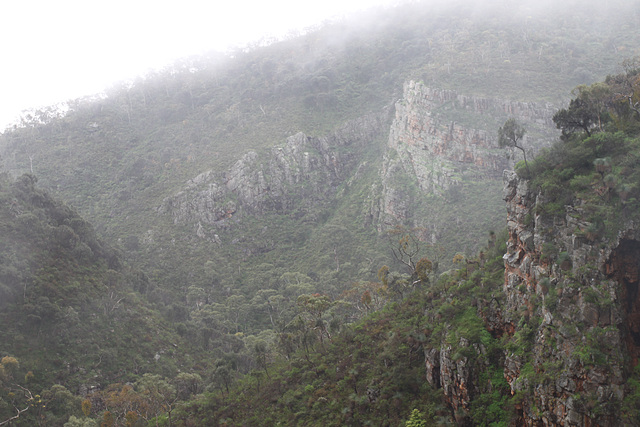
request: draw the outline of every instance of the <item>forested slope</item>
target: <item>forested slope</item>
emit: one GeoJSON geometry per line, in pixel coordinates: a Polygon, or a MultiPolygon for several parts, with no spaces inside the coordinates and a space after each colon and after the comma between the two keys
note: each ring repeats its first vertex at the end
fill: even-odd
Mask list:
{"type": "MultiPolygon", "coordinates": [[[[600,262],[616,250],[612,239],[636,218],[637,66],[623,60],[640,54],[639,14],[634,2],[521,4],[499,1],[481,6],[412,3],[350,21],[329,24],[300,36],[227,54],[185,59],[158,73],[124,83],[97,97],[71,101],[67,113],[45,108],[25,115],[22,123],[0,135],[2,163],[0,256],[2,421],[28,407],[21,420],[61,426],[71,414],[118,425],[178,419],[185,423],[252,423],[261,415],[266,422],[307,423],[334,415],[343,423],[385,422],[396,426],[418,407],[432,419],[480,423],[585,417],[607,423],[618,409],[634,421],[634,379],[607,389],[612,406],[601,405],[598,389],[603,359],[631,377],[633,367],[617,354],[608,358],[575,344],[582,340],[594,348],[609,339],[634,351],[635,322],[591,325],[594,310],[603,317],[607,307],[592,307],[606,290],[588,285],[586,277],[606,281],[611,296],[623,262],[613,254],[605,277],[596,275],[600,262]],[[497,129],[509,117],[526,125],[529,155],[551,144],[550,130],[558,124],[565,142],[529,164],[507,183],[528,211],[511,218],[507,261],[509,278],[502,284],[502,268],[504,211],[501,172],[521,159],[498,148],[497,129]],[[593,381],[582,390],[549,381],[552,374],[576,368],[593,381]],[[547,365],[546,339],[570,344],[547,365]],[[174,414],[176,403],[206,390],[212,393],[174,414]],[[23,388],[49,402],[49,410],[39,409],[23,388]],[[52,384],[70,406],[56,409],[52,384]],[[580,316],[559,309],[579,301],[580,316]],[[546,392],[530,390],[538,379],[546,381],[546,392]],[[256,398],[248,408],[242,394],[256,398]],[[548,313],[562,325],[548,324],[548,313]],[[565,240],[551,242],[554,231],[565,240]],[[610,74],[605,83],[588,86],[610,74]],[[425,365],[428,385],[420,377],[425,365]]],[[[636,317],[634,304],[614,308],[623,320],[636,317]]],[[[636,291],[619,292],[617,302],[636,291]]]]}
{"type": "MultiPolygon", "coordinates": [[[[112,244],[123,246],[129,259],[139,263],[162,285],[158,300],[176,301],[186,284],[208,289],[212,282],[224,282],[241,294],[244,280],[237,271],[246,272],[248,279],[260,273],[253,266],[266,263],[281,271],[325,276],[322,281],[341,287],[346,277],[330,277],[336,263],[332,256],[313,267],[292,252],[331,253],[335,247],[329,240],[336,225],[351,231],[356,245],[375,249],[363,257],[376,260],[388,250],[381,240],[367,229],[357,230],[370,198],[383,188],[379,179],[389,128],[381,127],[378,138],[369,140],[358,162],[367,162],[366,182],[374,181],[374,190],[363,189],[349,196],[357,214],[325,206],[311,223],[302,224],[293,212],[283,211],[263,222],[259,215],[218,234],[225,244],[222,250],[206,240],[185,237],[185,228],[173,225],[172,218],[157,213],[164,199],[182,190],[186,182],[207,171],[224,172],[251,150],[265,157],[272,147],[285,146],[287,138],[301,132],[312,138],[323,137],[368,114],[380,114],[403,96],[403,84],[410,79],[438,89],[454,89],[460,96],[493,97],[514,101],[562,103],[577,84],[590,82],[614,71],[621,60],[637,53],[637,11],[627,1],[587,7],[568,2],[533,6],[496,3],[472,7],[455,4],[429,6],[418,2],[314,30],[304,35],[268,45],[234,52],[232,56],[216,55],[186,59],[162,71],[112,88],[104,97],[71,101],[70,111],[61,117],[44,109],[25,117],[22,126],[4,133],[1,145],[5,168],[13,173],[33,172],[46,187],[81,211],[112,244]],[[244,256],[251,245],[237,242],[238,234],[259,236],[265,224],[281,224],[265,240],[289,241],[292,249],[278,252],[279,264],[263,254],[244,256]],[[297,236],[288,235],[290,229],[302,230],[297,236]],[[216,267],[204,268],[208,260],[216,267]]],[[[338,254],[343,272],[351,276],[365,267],[371,279],[379,266],[378,260],[361,266],[362,255],[348,250],[338,254]]],[[[470,115],[463,109],[442,119],[492,133],[497,130],[495,120],[470,115]]],[[[436,237],[437,243],[446,245],[457,237],[449,235],[436,237]]],[[[336,187],[330,197],[336,200],[346,194],[336,187]]],[[[345,176],[345,182],[360,182],[362,178],[345,176]]],[[[318,289],[320,282],[312,278],[312,285],[318,289]]],[[[417,216],[408,205],[407,214],[417,216]]],[[[406,183],[417,182],[409,175],[406,183]]],[[[447,254],[460,249],[449,247],[447,254]]]]}
{"type": "MultiPolygon", "coordinates": [[[[203,424],[222,425],[324,424],[329,425],[429,425],[640,425],[640,396],[639,280],[640,238],[639,221],[640,179],[637,166],[640,158],[640,69],[638,60],[625,62],[625,73],[608,77],[604,82],[579,88],[568,108],[559,110],[553,117],[563,137],[528,165],[521,161],[516,171],[504,171],[507,233],[490,237],[488,246],[474,258],[457,259],[460,269],[441,275],[437,281],[418,280],[408,289],[409,295],[344,328],[340,334],[300,345],[297,353],[282,353],[274,364],[243,379],[236,386],[202,397],[178,411],[179,425],[203,424]]],[[[386,271],[380,271],[380,292],[395,289],[386,271]]],[[[320,316],[307,327],[320,324],[320,316]]]]}
{"type": "Polygon", "coordinates": [[[142,295],[152,284],[144,274],[125,265],[118,252],[97,238],[92,226],[65,204],[55,200],[36,185],[36,179],[31,175],[23,175],[14,182],[4,174],[0,178],[0,293],[0,352],[4,367],[1,372],[0,417],[2,421],[19,414],[19,425],[62,425],[71,415],[81,415],[80,397],[113,383],[132,381],[144,373],[155,373],[174,377],[179,366],[184,368],[192,364],[183,358],[176,360],[171,355],[179,344],[183,351],[188,351],[188,346],[142,295]]]}

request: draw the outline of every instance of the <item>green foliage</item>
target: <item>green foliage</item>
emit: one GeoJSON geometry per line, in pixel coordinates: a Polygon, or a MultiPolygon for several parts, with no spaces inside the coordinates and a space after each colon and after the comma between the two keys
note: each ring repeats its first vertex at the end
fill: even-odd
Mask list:
{"type": "MultiPolygon", "coordinates": [[[[186,182],[206,170],[224,171],[250,149],[262,156],[300,130],[313,138],[330,135],[346,121],[380,110],[394,101],[403,82],[412,78],[466,95],[495,96],[506,99],[558,102],[572,87],[613,72],[616,61],[636,47],[639,33],[635,25],[622,25],[632,16],[629,5],[619,1],[602,15],[588,10],[568,10],[564,4],[549,5],[535,17],[498,4],[484,9],[487,14],[477,15],[472,8],[430,7],[420,2],[382,12],[371,19],[376,29],[345,23],[331,24],[295,38],[226,55],[210,55],[177,62],[156,73],[112,88],[102,99],[71,101],[69,113],[60,118],[49,117],[45,109],[25,118],[22,125],[0,136],[5,168],[16,175],[32,169],[43,183],[93,222],[106,241],[125,247],[127,260],[144,269],[159,289],[148,289],[149,296],[167,312],[189,317],[180,307],[184,285],[207,289],[207,297],[223,305],[230,292],[250,298],[263,284],[258,265],[271,263],[276,271],[309,274],[313,288],[298,293],[342,291],[353,276],[366,268],[372,280],[386,250],[370,227],[371,191],[387,139],[383,132],[363,146],[357,154],[368,162],[357,173],[345,170],[340,183],[326,199],[305,205],[295,196],[258,221],[228,221],[229,228],[205,230],[220,237],[219,244],[193,237],[192,230],[156,213],[164,198],[181,190],[186,182]],[[601,28],[610,28],[617,43],[615,53],[602,40],[601,28]],[[215,274],[204,266],[213,262],[215,274]]],[[[460,197],[465,203],[441,205],[417,198],[412,220],[442,218],[442,236],[448,260],[458,251],[476,251],[468,236],[501,224],[500,182],[488,184],[479,180],[462,185],[460,197]]],[[[257,332],[265,326],[265,310],[255,310],[262,314],[233,326],[244,332],[257,332]]],[[[300,182],[292,191],[312,192],[307,182],[300,182]]],[[[91,254],[80,243],[73,248],[86,259],[91,254]]],[[[490,124],[489,129],[498,129],[492,117],[472,118],[490,124]]],[[[73,235],[66,233],[58,243],[73,243],[73,235]]],[[[405,190],[420,195],[414,181],[405,190]]],[[[28,233],[30,217],[19,218],[28,233]]],[[[448,112],[452,115],[469,115],[464,111],[448,112]]],[[[268,289],[277,289],[279,284],[271,282],[268,289]]],[[[439,262],[428,254],[435,267],[439,262]]]]}
{"type": "Polygon", "coordinates": [[[591,136],[592,127],[597,127],[601,132],[609,118],[606,106],[613,95],[612,89],[609,85],[602,83],[597,83],[590,86],[582,85],[577,87],[574,91],[575,98],[571,99],[568,109],[562,109],[555,113],[553,120],[556,124],[557,128],[562,130],[563,139],[567,139],[577,130],[581,130],[585,132],[587,136],[591,136]]]}
{"type": "Polygon", "coordinates": [[[558,251],[557,246],[556,248],[555,244],[549,242],[545,242],[542,246],[541,260],[542,260],[547,263],[551,262],[553,260],[557,257],[558,251]]]}
{"type": "Polygon", "coordinates": [[[640,116],[625,113],[623,122],[609,119],[620,115],[617,98],[626,89],[630,95],[638,89],[630,83],[624,90],[624,82],[635,81],[635,75],[629,73],[610,77],[603,83],[597,83],[589,87],[581,86],[576,89],[576,97],[567,111],[558,113],[580,115],[582,122],[570,125],[557,120],[559,127],[563,123],[564,139],[531,162],[532,186],[540,189],[545,197],[536,209],[540,214],[553,216],[564,215],[566,205],[570,205],[577,199],[581,200],[583,210],[590,214],[588,226],[576,231],[591,240],[615,234],[623,222],[634,218],[637,211],[631,207],[637,205],[640,175],[637,171],[638,159],[637,153],[640,146],[636,123],[640,120],[640,116]],[[582,134],[573,133],[576,128],[583,130],[582,134]]]}
{"type": "Polygon", "coordinates": [[[475,425],[484,425],[497,427],[501,426],[505,427],[511,424],[513,418],[514,412],[513,404],[510,402],[511,398],[511,391],[509,385],[506,381],[502,370],[492,367],[484,374],[487,378],[487,391],[479,395],[472,403],[472,418],[475,425]]]}
{"type": "Polygon", "coordinates": [[[406,421],[405,426],[406,427],[426,427],[428,422],[424,419],[424,415],[417,409],[413,409],[411,413],[410,418],[406,421]]]}
{"type": "Polygon", "coordinates": [[[427,258],[423,256],[416,264],[415,272],[418,279],[424,284],[429,283],[429,275],[433,270],[433,263],[427,258]]]}
{"type": "Polygon", "coordinates": [[[629,421],[629,422],[636,423],[640,422],[640,365],[636,365],[627,383],[629,387],[629,391],[625,396],[622,407],[622,418],[629,421]]]}
{"type": "Polygon", "coordinates": [[[533,346],[535,335],[535,325],[533,325],[529,322],[521,321],[511,340],[507,344],[507,350],[518,356],[523,357],[529,353],[533,346]]]}
{"type": "Polygon", "coordinates": [[[561,252],[560,254],[559,252],[556,262],[557,264],[561,269],[566,270],[570,269],[572,265],[572,261],[570,257],[567,252],[561,252]]]}
{"type": "Polygon", "coordinates": [[[544,300],[544,304],[547,310],[551,311],[549,312],[554,312],[557,306],[558,300],[558,290],[555,288],[551,288],[545,296],[544,300]]]}
{"type": "Polygon", "coordinates": [[[88,418],[82,418],[71,415],[68,421],[62,426],[67,427],[97,427],[98,425],[96,421],[92,419],[88,418]]]}
{"type": "MultiPolygon", "coordinates": [[[[428,287],[414,289],[407,297],[370,314],[357,323],[344,327],[321,346],[319,335],[306,346],[300,340],[309,327],[321,331],[328,312],[338,306],[321,293],[299,296],[299,306],[306,321],[295,328],[291,324],[286,335],[299,345],[285,354],[285,359],[273,359],[266,376],[259,377],[254,374],[240,378],[238,382],[195,401],[176,412],[176,419],[183,423],[202,424],[208,420],[233,418],[235,423],[246,424],[256,423],[285,424],[325,423],[331,425],[375,424],[384,418],[391,425],[405,424],[408,412],[412,423],[439,422],[448,418],[441,392],[431,388],[423,379],[425,349],[440,349],[445,341],[452,345],[451,354],[453,358],[466,357],[466,364],[478,368],[481,376],[477,384],[483,384],[481,395],[473,403],[469,419],[490,423],[508,423],[513,413],[509,388],[499,372],[505,350],[486,328],[479,307],[487,307],[502,286],[504,271],[502,255],[505,249],[506,233],[492,234],[491,245],[476,258],[466,258],[462,269],[433,283],[428,287]],[[447,304],[450,308],[446,318],[438,308],[447,304]]],[[[383,267],[379,278],[392,284],[395,274],[383,267]]]]}
{"type": "MultiPolygon", "coordinates": [[[[484,254],[471,257],[477,234],[502,222],[499,182],[466,177],[441,200],[424,197],[415,181],[400,173],[392,178],[411,204],[405,224],[428,224],[415,242],[439,240],[447,246],[425,245],[415,253],[410,239],[399,238],[399,259],[392,260],[373,226],[380,167],[387,138],[382,130],[355,149],[331,138],[344,122],[378,111],[376,129],[388,129],[387,106],[396,99],[399,86],[410,77],[462,93],[525,100],[558,100],[569,88],[612,72],[616,55],[636,49],[640,33],[635,25],[610,25],[610,15],[572,9],[561,3],[533,18],[521,18],[499,4],[480,19],[471,8],[420,9],[418,4],[383,13],[375,31],[335,24],[265,47],[234,53],[233,58],[212,57],[183,61],[151,76],[112,89],[104,99],[74,101],[64,118],[48,118],[44,111],[0,137],[4,167],[15,175],[33,169],[42,183],[96,224],[96,230],[72,210],[37,187],[34,175],[23,175],[13,183],[3,174],[0,183],[0,356],[16,355],[21,365],[3,364],[2,378],[23,378],[49,402],[50,410],[30,404],[24,423],[59,425],[67,413],[71,424],[119,423],[171,423],[175,402],[209,391],[179,413],[182,420],[196,424],[301,425],[316,423],[349,425],[402,424],[412,409],[420,408],[429,422],[450,415],[439,392],[424,384],[424,350],[449,342],[456,359],[466,358],[482,372],[483,387],[468,416],[474,423],[499,425],[510,419],[510,395],[496,368],[505,350],[484,324],[487,307],[500,305],[506,235],[494,237],[484,254]],[[266,153],[300,130],[314,143],[331,145],[331,156],[358,160],[335,166],[339,181],[319,177],[323,191],[315,191],[307,180],[284,185],[285,195],[259,216],[229,210],[221,228],[202,223],[197,238],[193,229],[158,213],[157,206],[204,170],[225,171],[250,149],[266,164],[266,153]],[[71,392],[83,384],[102,385],[93,405],[80,403],[71,392]],[[463,253],[456,271],[437,277],[457,252],[463,253]],[[602,39],[601,27],[616,41],[616,53],[602,39]],[[127,249],[122,254],[96,236],[127,249]]],[[[640,159],[638,153],[638,67],[628,62],[623,75],[612,76],[603,84],[578,87],[575,100],[557,117],[566,141],[525,167],[547,199],[535,214],[561,215],[576,196],[582,198],[591,223],[583,233],[594,240],[617,231],[620,220],[635,219],[640,205],[640,159]]],[[[537,320],[530,318],[519,326],[508,349],[523,357],[530,349],[537,320]]],[[[603,338],[593,334],[578,356],[586,363],[602,363],[601,355],[586,356],[603,338]]],[[[616,17],[635,17],[624,2],[613,2],[616,17]]],[[[504,125],[516,147],[524,132],[504,125]]],[[[561,262],[557,249],[542,251],[549,262],[561,262]]],[[[546,308],[554,307],[554,289],[544,297],[546,308]]],[[[3,396],[0,417],[13,413],[3,396]]],[[[445,114],[480,121],[461,110],[445,114]]],[[[308,146],[311,160],[319,147],[308,146]]],[[[534,376],[530,363],[523,375],[534,376]]]]}
{"type": "Polygon", "coordinates": [[[585,366],[607,366],[609,359],[610,348],[608,348],[606,336],[607,332],[607,328],[596,327],[590,328],[585,335],[585,340],[578,346],[574,350],[573,355],[585,366]]]}
{"type": "MultiPolygon", "coordinates": [[[[171,363],[174,345],[189,349],[189,344],[180,338],[138,291],[153,286],[145,275],[126,266],[116,251],[97,238],[92,227],[71,209],[37,187],[35,177],[27,175],[12,182],[5,176],[0,177],[0,197],[11,203],[0,203],[0,223],[2,244],[0,248],[0,282],[6,294],[1,302],[0,321],[3,325],[0,335],[2,363],[0,371],[0,398],[19,391],[21,396],[35,395],[28,405],[18,401],[20,409],[29,408],[20,417],[29,423],[38,421],[48,425],[62,425],[71,416],[89,415],[92,406],[82,406],[80,398],[73,393],[80,385],[98,381],[108,384],[118,380],[135,381],[136,375],[159,372],[174,376],[177,370],[171,363]],[[15,221],[16,217],[28,218],[28,230],[21,221],[15,221]],[[153,357],[159,350],[163,353],[158,361],[153,357]],[[5,355],[10,348],[12,356],[5,355]]],[[[0,406],[0,420],[16,415],[12,406],[0,406]]],[[[77,418],[76,422],[90,425],[92,421],[77,418]]],[[[184,358],[181,363],[187,367],[191,362],[184,358]]]]}

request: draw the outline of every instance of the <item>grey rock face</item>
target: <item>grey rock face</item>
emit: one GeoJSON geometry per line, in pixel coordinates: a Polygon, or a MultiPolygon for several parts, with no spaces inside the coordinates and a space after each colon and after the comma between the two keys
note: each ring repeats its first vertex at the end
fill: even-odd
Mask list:
{"type": "Polygon", "coordinates": [[[335,196],[336,188],[352,175],[362,160],[361,152],[384,131],[388,114],[386,110],[379,114],[373,114],[348,122],[336,132],[322,137],[310,137],[302,133],[289,137],[283,146],[273,148],[264,154],[249,151],[229,169],[220,173],[209,170],[188,181],[183,190],[173,196],[166,198],[158,209],[160,213],[171,215],[176,224],[197,224],[200,236],[204,236],[203,226],[214,229],[227,227],[232,219],[248,215],[259,215],[270,211],[285,213],[298,203],[311,208],[335,196]]]}
{"type": "MultiPolygon", "coordinates": [[[[413,210],[416,198],[403,184],[407,178],[416,183],[423,196],[444,194],[467,180],[498,180],[504,168],[510,164],[503,150],[497,148],[494,128],[487,129],[486,119],[494,114],[515,115],[535,127],[544,128],[550,124],[551,109],[533,104],[464,96],[450,91],[434,90],[414,81],[404,85],[404,96],[394,107],[348,122],[337,131],[321,137],[313,137],[299,133],[288,138],[285,144],[262,153],[248,152],[225,172],[206,171],[190,180],[180,192],[164,200],[157,211],[171,216],[176,224],[191,224],[199,237],[206,238],[218,229],[226,227],[247,215],[260,215],[268,212],[287,213],[298,207],[297,212],[311,212],[336,197],[338,187],[357,177],[357,172],[364,163],[363,155],[372,145],[387,139],[378,179],[371,183],[367,221],[381,232],[391,226],[415,217],[413,210]],[[453,115],[483,116],[484,128],[477,128],[449,120],[453,115]]],[[[434,243],[441,237],[442,227],[436,220],[431,224],[414,224],[427,230],[424,238],[434,243]]]]}
{"type": "MultiPolygon", "coordinates": [[[[422,194],[442,196],[469,182],[490,181],[498,183],[504,170],[513,166],[505,150],[499,148],[497,142],[497,129],[509,117],[515,117],[528,127],[527,145],[533,153],[553,140],[555,129],[551,119],[554,110],[547,105],[465,96],[452,91],[433,89],[413,80],[404,84],[403,98],[396,102],[394,119],[389,132],[389,137],[381,171],[382,188],[376,189],[381,192],[379,204],[375,206],[372,215],[379,219],[377,223],[380,231],[387,225],[404,221],[407,217],[407,206],[411,206],[411,197],[394,183],[401,176],[407,176],[416,181],[422,194]]],[[[427,228],[422,224],[414,225],[427,228]]]]}
{"type": "MultiPolygon", "coordinates": [[[[515,117],[529,127],[532,134],[536,135],[535,129],[547,131],[553,128],[552,118],[553,108],[532,103],[517,102],[460,95],[455,92],[430,88],[419,82],[409,81],[404,86],[404,97],[396,103],[395,117],[389,136],[389,147],[397,152],[406,169],[411,169],[417,178],[423,191],[439,193],[460,181],[465,173],[497,178],[510,165],[503,150],[498,149],[497,138],[497,126],[493,129],[489,117],[515,117]],[[473,119],[479,117],[484,120],[473,125],[473,119]]],[[[549,141],[538,136],[529,141],[532,152],[549,141]]]]}

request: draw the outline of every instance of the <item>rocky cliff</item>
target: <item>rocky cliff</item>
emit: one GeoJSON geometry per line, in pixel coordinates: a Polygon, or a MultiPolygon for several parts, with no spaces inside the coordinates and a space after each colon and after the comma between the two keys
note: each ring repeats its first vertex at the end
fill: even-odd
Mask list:
{"type": "MultiPolygon", "coordinates": [[[[395,112],[380,173],[382,187],[374,189],[371,199],[377,201],[370,209],[380,232],[391,224],[410,221],[413,226],[427,230],[424,236],[435,244],[450,233],[446,229],[455,223],[457,228],[466,218],[452,218],[428,209],[420,215],[411,215],[417,205],[433,205],[432,195],[439,197],[437,204],[449,204],[455,212],[463,212],[465,204],[474,208],[475,212],[492,207],[491,212],[483,212],[482,216],[502,219],[502,202],[490,198],[492,194],[500,194],[502,172],[514,164],[505,150],[499,148],[497,142],[497,130],[508,117],[514,117],[527,127],[527,149],[533,154],[554,139],[555,127],[552,122],[553,108],[549,105],[467,96],[452,91],[431,88],[419,82],[409,81],[404,84],[403,98],[395,103],[395,112]],[[396,184],[404,181],[416,182],[419,191],[411,193],[406,186],[396,184]]],[[[494,228],[494,223],[489,223],[486,229],[494,228]]]]}
{"type": "MultiPolygon", "coordinates": [[[[595,227],[585,219],[584,207],[579,199],[566,206],[563,215],[548,216],[541,207],[546,201],[541,193],[530,188],[527,180],[519,178],[514,172],[504,171],[504,196],[506,201],[508,238],[504,260],[505,268],[502,294],[490,298],[482,297],[472,300],[485,329],[501,342],[501,355],[493,355],[500,376],[507,381],[511,400],[516,406],[514,425],[539,426],[603,426],[634,425],[632,421],[621,419],[622,409],[638,403],[629,401],[637,391],[629,380],[640,355],[640,300],[639,296],[640,234],[635,223],[625,224],[613,239],[590,231],[595,227]]],[[[492,390],[488,349],[482,342],[449,334],[445,340],[425,349],[426,380],[434,387],[441,389],[456,421],[462,425],[474,425],[469,417],[474,399],[492,390]]],[[[441,311],[434,307],[426,315],[438,320],[441,311]]]]}
{"type": "Polygon", "coordinates": [[[215,230],[229,226],[233,218],[238,219],[247,215],[258,215],[270,212],[299,216],[314,216],[329,201],[333,199],[339,186],[352,176],[364,159],[364,154],[388,128],[388,109],[379,113],[368,115],[356,120],[350,121],[333,133],[320,137],[310,137],[301,132],[288,138],[283,146],[275,147],[265,153],[248,152],[228,170],[223,172],[207,171],[190,180],[182,191],[165,199],[158,212],[170,214],[176,224],[196,224],[199,235],[203,237],[208,233],[204,230],[215,230]]]}
{"type": "Polygon", "coordinates": [[[498,178],[510,163],[497,145],[497,128],[509,117],[515,117],[527,127],[530,136],[527,141],[528,149],[533,152],[552,141],[554,126],[551,119],[554,111],[551,106],[498,99],[492,99],[461,95],[453,91],[430,88],[419,82],[410,81],[404,84],[404,97],[395,105],[395,118],[390,131],[388,147],[397,152],[405,168],[411,170],[418,180],[423,191],[441,193],[452,185],[460,184],[464,179],[483,177],[498,178]]]}
{"type": "Polygon", "coordinates": [[[544,200],[513,173],[505,173],[505,199],[507,203],[509,240],[507,246],[504,291],[507,303],[503,308],[505,329],[512,331],[511,340],[517,339],[526,330],[530,335],[531,349],[528,354],[506,353],[505,374],[513,393],[528,391],[522,403],[522,422],[527,425],[619,425],[618,415],[625,395],[625,382],[631,368],[637,363],[638,347],[638,276],[640,233],[634,224],[627,224],[612,241],[589,233],[591,224],[587,222],[579,200],[567,206],[563,217],[550,217],[535,210],[544,200]]]}
{"type": "Polygon", "coordinates": [[[336,200],[339,187],[362,179],[358,172],[363,165],[378,170],[377,178],[364,184],[370,188],[365,200],[360,200],[366,225],[374,227],[380,234],[398,223],[422,230],[422,239],[436,245],[460,236],[458,250],[477,250],[482,238],[481,234],[502,224],[503,204],[499,197],[502,171],[513,164],[497,146],[496,130],[507,117],[515,117],[528,127],[527,145],[533,153],[552,139],[551,107],[537,104],[466,96],[449,91],[430,88],[419,82],[405,82],[403,98],[390,108],[350,121],[330,134],[314,137],[299,133],[288,138],[285,144],[262,153],[248,152],[226,171],[207,171],[191,179],[179,193],[165,199],[158,212],[170,215],[175,223],[191,225],[199,237],[216,240],[216,233],[244,217],[271,213],[314,219],[324,207],[336,200]]]}

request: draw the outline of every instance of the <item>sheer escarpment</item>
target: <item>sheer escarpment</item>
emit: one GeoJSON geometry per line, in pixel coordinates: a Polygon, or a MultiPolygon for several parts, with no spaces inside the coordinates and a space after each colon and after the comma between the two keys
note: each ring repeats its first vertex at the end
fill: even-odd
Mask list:
{"type": "Polygon", "coordinates": [[[468,96],[451,91],[434,89],[417,82],[411,81],[404,84],[404,97],[396,103],[395,118],[390,131],[388,147],[396,151],[405,168],[413,171],[419,182],[422,190],[428,192],[442,193],[453,185],[458,185],[469,179],[500,179],[502,171],[510,165],[503,150],[499,149],[496,136],[497,129],[507,117],[514,117],[526,124],[530,134],[528,150],[534,152],[551,140],[552,118],[553,111],[550,107],[531,103],[468,96]]]}
{"type": "Polygon", "coordinates": [[[248,217],[259,218],[273,214],[306,219],[314,223],[320,218],[332,213],[331,205],[337,203],[346,188],[357,186],[369,189],[355,196],[353,202],[358,205],[364,225],[381,233],[400,223],[420,230],[422,240],[453,247],[453,241],[459,239],[456,250],[478,250],[485,230],[501,227],[503,207],[500,194],[502,171],[513,163],[497,145],[496,129],[508,117],[516,117],[528,127],[527,149],[533,152],[551,141],[552,125],[549,105],[467,96],[444,90],[430,88],[421,83],[405,82],[403,97],[395,105],[348,122],[333,132],[320,136],[312,136],[301,133],[290,136],[283,145],[261,152],[249,151],[225,171],[209,170],[191,179],[180,192],[164,199],[159,212],[170,216],[175,224],[189,225],[200,238],[217,241],[217,234],[248,217]]]}
{"type": "MultiPolygon", "coordinates": [[[[466,331],[466,338],[447,331],[442,340],[425,347],[425,376],[431,386],[442,390],[452,415],[460,425],[473,425],[480,399],[490,394],[503,378],[508,385],[505,394],[515,407],[513,425],[540,426],[621,426],[621,414],[633,398],[635,387],[629,380],[640,356],[640,232],[634,222],[626,223],[614,237],[593,233],[581,199],[564,206],[564,214],[546,214],[544,193],[530,188],[530,183],[513,172],[504,171],[504,197],[506,202],[508,239],[504,256],[504,281],[501,290],[472,299],[470,309],[483,323],[478,333],[489,334],[502,344],[491,347],[489,341],[466,331]]],[[[448,325],[459,324],[462,319],[448,320],[446,308],[426,307],[425,314],[433,322],[444,322],[448,325]]],[[[472,278],[473,265],[466,265],[464,279],[472,278]]],[[[467,286],[461,281],[456,286],[467,286]]]]}
{"type": "MultiPolygon", "coordinates": [[[[411,176],[417,184],[422,194],[442,196],[450,200],[467,196],[467,192],[476,193],[479,189],[472,189],[473,184],[481,182],[489,188],[500,186],[502,171],[514,163],[507,158],[506,152],[498,147],[496,130],[507,117],[514,117],[526,124],[530,131],[527,150],[534,152],[552,140],[552,108],[538,104],[462,95],[452,91],[431,88],[419,82],[410,81],[404,84],[403,98],[396,102],[394,119],[391,126],[381,174],[383,183],[380,212],[383,219],[379,224],[392,223],[394,219],[406,220],[407,214],[404,207],[412,204],[410,194],[398,190],[397,186],[387,185],[403,175],[411,176]]],[[[416,226],[431,228],[417,220],[416,226]]],[[[501,210],[501,205],[497,200],[493,206],[501,210]]],[[[431,234],[436,237],[439,231],[435,228],[431,234]]]]}
{"type": "Polygon", "coordinates": [[[513,343],[527,334],[531,346],[527,353],[507,352],[504,372],[513,392],[525,395],[520,408],[522,425],[618,425],[619,410],[625,396],[625,384],[629,371],[636,362],[638,351],[638,263],[640,232],[630,223],[611,241],[588,233],[591,228],[578,199],[566,206],[564,215],[552,217],[543,213],[544,196],[528,188],[527,182],[517,177],[515,173],[505,173],[505,199],[507,203],[509,240],[507,246],[504,290],[507,303],[503,310],[507,330],[511,330],[510,339],[513,343]]]}

